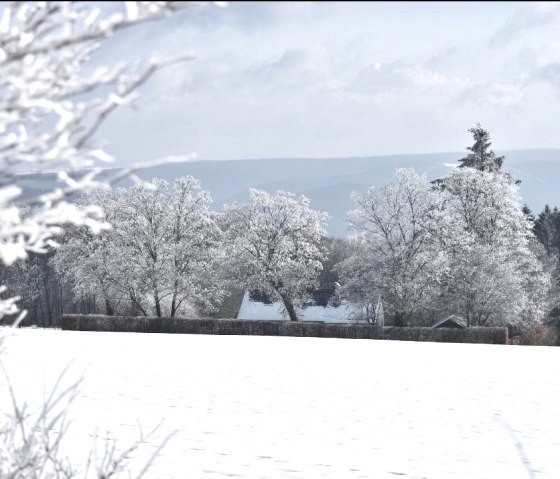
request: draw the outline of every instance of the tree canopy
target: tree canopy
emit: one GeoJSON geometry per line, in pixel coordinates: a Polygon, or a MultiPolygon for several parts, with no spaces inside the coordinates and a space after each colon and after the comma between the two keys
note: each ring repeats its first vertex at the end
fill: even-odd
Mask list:
{"type": "Polygon", "coordinates": [[[325,235],[323,224],[327,218],[327,214],[311,209],[309,199],[304,196],[298,198],[291,193],[280,191],[273,195],[251,188],[249,202],[239,204],[227,205],[224,210],[223,223],[225,239],[225,268],[230,279],[249,288],[261,289],[282,301],[286,312],[292,321],[298,321],[296,308],[297,302],[303,298],[308,290],[316,284],[318,274],[322,267],[323,254],[320,242],[325,235]]]}

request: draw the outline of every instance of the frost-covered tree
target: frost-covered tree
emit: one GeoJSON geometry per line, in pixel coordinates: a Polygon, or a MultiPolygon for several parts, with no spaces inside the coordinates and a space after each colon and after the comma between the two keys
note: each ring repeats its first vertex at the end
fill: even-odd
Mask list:
{"type": "Polygon", "coordinates": [[[322,268],[318,277],[318,288],[336,302],[337,298],[334,298],[340,279],[339,273],[335,267],[338,264],[354,255],[356,248],[356,243],[353,239],[343,238],[324,237],[321,243],[321,247],[324,252],[324,257],[322,261],[322,268]]]}
{"type": "MultiPolygon", "coordinates": [[[[112,158],[94,141],[94,136],[109,114],[120,106],[131,103],[135,97],[135,90],[160,67],[184,58],[151,62],[139,73],[131,72],[125,63],[117,65],[100,65],[95,69],[90,68],[88,63],[92,55],[108,37],[127,27],[168,15],[185,6],[184,2],[125,2],[102,7],[86,2],[13,2],[2,5],[0,24],[0,261],[7,265],[26,257],[28,252],[44,253],[65,224],[84,225],[96,233],[108,225],[102,221],[102,211],[96,207],[78,209],[75,205],[66,201],[69,195],[97,186],[98,169],[83,170],[112,158]],[[52,183],[54,177],[58,182],[54,188],[47,186],[38,196],[29,185],[29,181],[52,183]]],[[[0,317],[17,312],[17,297],[0,299],[0,317]]]]}
{"type": "MultiPolygon", "coordinates": [[[[131,72],[126,65],[101,65],[96,69],[87,68],[90,57],[106,39],[124,28],[168,15],[185,6],[185,2],[122,2],[100,7],[100,3],[74,2],[10,2],[2,5],[0,23],[0,262],[9,267],[26,258],[29,252],[43,254],[57,243],[53,240],[69,225],[83,226],[96,233],[108,227],[99,207],[79,208],[67,201],[69,196],[99,186],[97,163],[111,159],[93,138],[105,120],[117,107],[131,103],[135,97],[135,90],[160,67],[178,60],[152,61],[139,73],[131,72]],[[40,194],[36,190],[38,181],[46,183],[40,194]],[[52,188],[53,177],[58,181],[52,188]]],[[[65,431],[67,400],[76,394],[77,385],[61,391],[58,382],[36,416],[25,405],[21,406],[10,386],[13,411],[7,411],[0,427],[0,477],[18,478],[57,479],[87,476],[89,472],[74,468],[60,452],[59,446],[65,431]]],[[[97,477],[118,477],[125,471],[128,453],[118,457],[108,451],[101,463],[93,464],[97,477]]],[[[0,298],[0,318],[18,312],[17,297],[0,298]]],[[[130,173],[133,167],[102,183],[110,183],[130,173]]]]}
{"type": "Polygon", "coordinates": [[[468,167],[477,169],[481,171],[495,172],[500,171],[505,157],[503,156],[497,156],[490,148],[491,144],[489,132],[482,128],[479,122],[474,128],[469,129],[473,136],[474,144],[466,149],[470,151],[470,152],[467,156],[459,160],[460,164],[460,168],[468,167]]]}
{"type": "Polygon", "coordinates": [[[83,228],[73,234],[57,253],[55,261],[58,271],[71,280],[76,296],[95,294],[103,297],[108,315],[114,312],[116,302],[128,300],[143,314],[174,317],[187,305],[198,305],[209,309],[221,297],[222,291],[219,279],[216,274],[221,232],[208,208],[212,198],[193,177],[188,176],[176,179],[172,184],[156,178],[148,183],[108,191],[99,189],[83,199],[83,205],[102,204],[112,229],[94,236],[83,228]]]}
{"type": "MultiPolygon", "coordinates": [[[[104,230],[102,234],[93,232],[89,229],[84,227],[72,227],[68,229],[60,240],[61,245],[51,260],[59,279],[72,290],[74,300],[94,295],[102,301],[106,314],[113,315],[123,300],[123,296],[118,289],[112,277],[115,273],[114,257],[115,253],[111,240],[115,234],[113,229],[104,230]]],[[[98,205],[102,204],[108,215],[108,221],[112,222],[116,219],[111,213],[116,210],[116,201],[117,193],[112,190],[99,188],[92,191],[77,204],[82,207],[86,207],[93,202],[98,205]]]]}
{"type": "Polygon", "coordinates": [[[389,311],[393,314],[397,325],[407,325],[413,314],[422,311],[428,304],[435,293],[438,275],[441,270],[442,257],[433,246],[429,225],[431,211],[436,203],[438,195],[425,176],[417,175],[412,168],[397,170],[392,181],[386,185],[378,187],[372,187],[364,194],[353,194],[353,200],[358,208],[348,213],[350,227],[361,236],[368,247],[363,249],[364,255],[348,260],[339,267],[348,290],[357,291],[356,279],[363,276],[365,303],[375,304],[379,295],[383,296],[389,311]]]}
{"type": "MultiPolygon", "coordinates": [[[[10,294],[15,294],[20,300],[28,303],[35,300],[40,296],[42,275],[40,265],[38,260],[40,256],[30,253],[29,257],[24,261],[18,261],[9,266],[0,263],[0,284],[10,285],[10,294]]],[[[7,317],[2,320],[0,318],[0,324],[12,324],[13,318],[7,317]]]]}
{"type": "Polygon", "coordinates": [[[312,210],[308,199],[303,196],[298,198],[289,192],[279,191],[274,195],[251,188],[249,202],[225,206],[222,220],[225,237],[225,267],[229,279],[245,287],[259,289],[273,297],[281,300],[291,321],[298,321],[296,305],[304,296],[307,291],[316,284],[317,276],[322,267],[321,262],[323,255],[320,245],[325,233],[323,226],[328,214],[312,210]]]}
{"type": "Polygon", "coordinates": [[[363,236],[356,236],[347,241],[351,243],[351,254],[333,267],[338,276],[335,293],[337,299],[355,306],[351,319],[364,320],[372,324],[375,319],[374,311],[378,300],[382,293],[377,276],[377,271],[374,266],[379,259],[371,245],[363,236]]]}
{"type": "Polygon", "coordinates": [[[531,222],[521,209],[518,187],[513,183],[508,175],[465,167],[453,171],[444,181],[444,187],[440,191],[442,196],[441,207],[433,212],[435,223],[434,236],[438,238],[441,250],[445,253],[448,263],[442,289],[442,307],[463,315],[469,326],[515,324],[542,319],[546,310],[551,283],[550,274],[536,255],[531,243],[534,239],[531,222]]]}
{"type": "Polygon", "coordinates": [[[361,252],[338,266],[342,280],[342,292],[351,301],[371,309],[378,297],[383,295],[385,307],[394,315],[397,326],[407,324],[413,315],[426,311],[462,314],[470,326],[520,324],[542,320],[551,299],[551,269],[543,262],[531,230],[532,223],[519,204],[518,188],[509,175],[466,167],[456,169],[435,187],[411,170],[397,170],[394,181],[386,186],[372,188],[365,195],[354,195],[358,208],[349,214],[351,224],[363,241],[361,252]]]}

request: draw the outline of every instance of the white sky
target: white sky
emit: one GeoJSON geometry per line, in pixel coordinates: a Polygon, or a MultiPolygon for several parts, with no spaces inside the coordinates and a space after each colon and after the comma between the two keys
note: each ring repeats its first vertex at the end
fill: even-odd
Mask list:
{"type": "Polygon", "coordinates": [[[96,61],[113,61],[152,55],[162,57],[193,51],[198,59],[160,72],[142,90],[137,110],[120,111],[110,119],[99,134],[120,163],[149,160],[160,156],[197,152],[202,159],[362,156],[384,154],[461,151],[471,142],[467,130],[479,121],[491,133],[495,149],[560,148],[560,3],[480,3],[476,2],[440,3],[255,3],[231,2],[226,8],[210,7],[189,9],[170,19],[146,25],[116,37],[97,56],[96,61]]]}

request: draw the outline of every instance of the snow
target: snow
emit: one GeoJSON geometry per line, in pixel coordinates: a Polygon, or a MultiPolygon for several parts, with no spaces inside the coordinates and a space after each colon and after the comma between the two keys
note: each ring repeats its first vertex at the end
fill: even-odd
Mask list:
{"type": "MultiPolygon", "coordinates": [[[[344,323],[352,321],[350,318],[354,317],[356,312],[356,307],[352,305],[343,304],[339,307],[327,306],[308,306],[298,310],[298,316],[301,321],[318,321],[330,323],[344,323]]],[[[282,314],[284,307],[280,302],[275,302],[271,304],[267,304],[257,301],[251,301],[249,293],[246,289],[238,314],[237,319],[244,320],[271,320],[286,321],[288,318],[282,314]]]]}
{"type": "MultiPolygon", "coordinates": [[[[66,444],[68,451],[82,458],[95,432],[104,437],[107,430],[125,448],[138,434],[138,420],[146,431],[166,419],[158,435],[137,454],[140,464],[169,430],[178,431],[158,457],[148,477],[157,478],[381,478],[556,478],[560,469],[560,348],[305,338],[104,333],[30,329],[17,331],[8,341],[2,358],[18,396],[36,405],[44,391],[69,361],[74,360],[67,375],[69,382],[87,368],[81,391],[71,410],[72,422],[66,444]]],[[[5,409],[9,404],[3,377],[0,381],[0,406],[5,409]]]]}

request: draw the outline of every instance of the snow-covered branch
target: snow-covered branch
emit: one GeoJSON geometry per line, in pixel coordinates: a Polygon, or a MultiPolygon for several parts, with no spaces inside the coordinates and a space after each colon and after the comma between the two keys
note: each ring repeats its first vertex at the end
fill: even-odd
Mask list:
{"type": "Polygon", "coordinates": [[[80,204],[80,208],[91,208],[93,204],[103,204],[108,220],[113,226],[112,230],[93,236],[87,228],[79,228],[72,231],[54,259],[58,273],[69,280],[77,297],[94,294],[103,299],[108,315],[115,312],[119,302],[133,302],[142,314],[173,316],[185,313],[186,304],[210,308],[222,295],[219,278],[214,274],[220,257],[219,250],[221,233],[208,208],[211,197],[193,177],[180,177],[172,183],[156,179],[132,187],[111,190],[99,189],[84,197],[80,204]]]}
{"type": "Polygon", "coordinates": [[[261,289],[282,300],[290,320],[298,321],[295,303],[313,286],[322,267],[323,253],[321,247],[321,240],[325,235],[324,224],[329,216],[325,213],[311,210],[309,199],[303,196],[299,198],[290,193],[279,191],[274,195],[255,189],[250,189],[250,200],[246,203],[226,206],[223,218],[226,250],[225,269],[235,283],[251,288],[261,289]]]}
{"type": "MultiPolygon", "coordinates": [[[[90,58],[108,38],[129,27],[168,16],[183,8],[205,2],[117,2],[99,6],[88,2],[13,2],[4,6],[0,23],[0,261],[7,265],[26,257],[28,252],[43,252],[55,244],[55,237],[61,233],[64,225],[82,225],[98,232],[108,227],[99,208],[78,208],[66,201],[70,195],[90,191],[101,186],[107,186],[140,168],[136,166],[105,179],[100,179],[101,168],[95,166],[112,161],[111,157],[95,140],[95,135],[108,116],[119,107],[135,102],[137,89],[162,67],[191,59],[193,55],[181,55],[173,58],[150,60],[139,73],[131,70],[126,62],[90,68],[90,58]],[[30,180],[45,185],[46,190],[38,194],[28,187],[30,180]]],[[[0,299],[0,318],[14,309],[13,299],[0,299]]]]}

